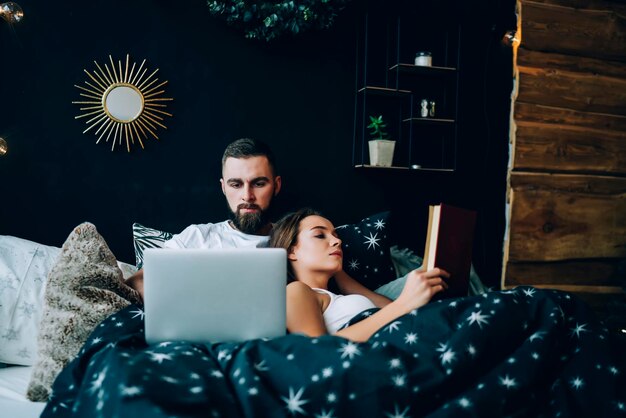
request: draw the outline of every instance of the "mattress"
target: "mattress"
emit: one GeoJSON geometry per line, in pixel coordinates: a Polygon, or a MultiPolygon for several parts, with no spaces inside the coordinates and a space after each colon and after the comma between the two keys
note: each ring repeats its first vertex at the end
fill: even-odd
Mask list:
{"type": "Polygon", "coordinates": [[[32,418],[39,417],[45,406],[44,402],[32,402],[26,399],[25,395],[30,377],[32,367],[20,366],[8,366],[10,367],[0,368],[0,418],[32,418]]]}

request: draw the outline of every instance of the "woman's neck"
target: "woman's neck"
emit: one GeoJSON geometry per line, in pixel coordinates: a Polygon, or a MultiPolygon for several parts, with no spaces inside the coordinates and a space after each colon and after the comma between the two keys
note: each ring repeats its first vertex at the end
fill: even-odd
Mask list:
{"type": "Polygon", "coordinates": [[[297,280],[302,282],[306,284],[311,288],[315,288],[328,289],[328,283],[332,275],[327,272],[305,271],[306,272],[299,271],[295,271],[295,276],[297,280]]]}

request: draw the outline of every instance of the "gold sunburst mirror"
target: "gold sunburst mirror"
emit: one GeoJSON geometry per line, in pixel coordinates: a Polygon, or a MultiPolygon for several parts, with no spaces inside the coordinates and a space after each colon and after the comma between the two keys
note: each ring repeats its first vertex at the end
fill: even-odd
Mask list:
{"type": "Polygon", "coordinates": [[[166,92],[162,88],[168,81],[158,83],[158,79],[155,75],[159,69],[155,70],[146,77],[148,70],[144,68],[145,58],[136,70],[136,63],[131,63],[127,54],[125,65],[120,59],[116,64],[111,56],[109,56],[110,68],[105,62],[104,69],[94,60],[97,69],[91,72],[84,70],[89,79],[85,81],[85,86],[74,85],[81,90],[80,96],[85,99],[71,102],[80,105],[81,114],[74,118],[87,118],[84,133],[94,130],[98,143],[104,138],[106,143],[112,138],[111,151],[117,145],[121,146],[125,143],[128,153],[136,141],[144,148],[142,138],[147,140],[151,136],[158,140],[156,132],[159,128],[168,129],[164,124],[164,117],[173,115],[165,111],[166,102],[174,99],[161,96],[166,92]]]}

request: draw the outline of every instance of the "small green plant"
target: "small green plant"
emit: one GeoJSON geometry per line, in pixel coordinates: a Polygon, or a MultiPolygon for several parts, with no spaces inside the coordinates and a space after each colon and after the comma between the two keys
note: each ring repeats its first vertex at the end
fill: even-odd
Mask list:
{"type": "Polygon", "coordinates": [[[377,116],[379,117],[369,116],[370,123],[367,128],[372,130],[370,134],[374,140],[385,140],[390,137],[386,131],[386,123],[384,123],[382,115],[377,116]]]}

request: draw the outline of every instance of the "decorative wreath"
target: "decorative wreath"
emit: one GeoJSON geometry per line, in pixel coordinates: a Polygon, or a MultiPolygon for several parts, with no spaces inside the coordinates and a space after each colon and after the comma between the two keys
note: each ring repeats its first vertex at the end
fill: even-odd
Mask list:
{"type": "Polygon", "coordinates": [[[243,29],[247,38],[270,41],[287,33],[297,34],[300,32],[312,29],[326,29],[330,27],[338,13],[343,9],[349,0],[306,0],[272,1],[234,0],[218,1],[208,0],[207,4],[211,14],[225,19],[227,23],[243,29]]]}

